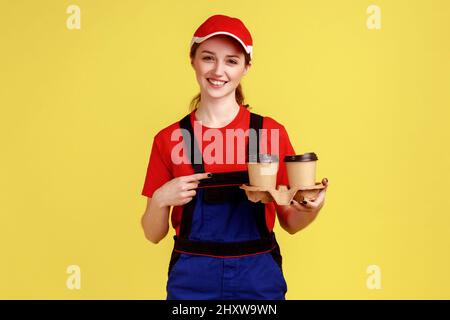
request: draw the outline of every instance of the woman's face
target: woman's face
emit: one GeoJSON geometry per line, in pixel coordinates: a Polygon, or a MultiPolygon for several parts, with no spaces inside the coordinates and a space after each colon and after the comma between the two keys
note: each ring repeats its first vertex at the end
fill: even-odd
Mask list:
{"type": "Polygon", "coordinates": [[[230,37],[225,35],[218,35],[210,38],[201,43],[196,51],[194,59],[191,59],[191,63],[196,73],[196,77],[201,89],[201,92],[215,98],[222,97],[233,93],[239,84],[243,76],[248,72],[250,65],[245,66],[245,58],[242,46],[237,41],[230,37]],[[210,80],[216,80],[220,82],[215,84],[211,83],[210,80]]]}

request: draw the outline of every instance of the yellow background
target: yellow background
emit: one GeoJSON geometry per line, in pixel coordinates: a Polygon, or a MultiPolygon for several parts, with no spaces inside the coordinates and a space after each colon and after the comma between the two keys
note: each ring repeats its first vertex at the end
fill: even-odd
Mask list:
{"type": "Polygon", "coordinates": [[[188,102],[200,90],[188,59],[188,45],[197,26],[216,12],[241,18],[250,30],[254,40],[254,65],[243,81],[244,93],[254,112],[273,117],[286,126],[297,153],[313,151],[319,155],[318,178],[327,177],[330,183],[325,206],[314,224],[292,236],[275,226],[284,259],[284,271],[288,286],[287,299],[349,299],[450,298],[450,216],[449,177],[450,103],[450,1],[247,1],[110,1],[2,1],[0,7],[0,137],[1,141],[0,204],[0,298],[51,299],[164,299],[173,231],[156,246],[146,240],[139,224],[147,199],[140,195],[154,133],[188,113],[188,102]],[[373,3],[381,7],[381,30],[368,30],[366,8],[373,3]],[[73,3],[81,8],[81,30],[68,30],[66,8],[73,3]],[[81,290],[69,290],[66,286],[68,265],[81,266],[81,290]],[[366,285],[368,265],[380,266],[382,289],[370,291],[366,285]]]}

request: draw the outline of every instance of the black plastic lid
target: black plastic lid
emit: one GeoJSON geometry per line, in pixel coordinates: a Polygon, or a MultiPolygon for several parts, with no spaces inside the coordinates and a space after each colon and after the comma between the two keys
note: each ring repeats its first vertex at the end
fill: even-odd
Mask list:
{"type": "Polygon", "coordinates": [[[279,162],[279,159],[277,155],[265,154],[259,154],[258,157],[258,159],[256,159],[256,155],[250,155],[249,158],[249,162],[267,163],[278,162],[279,162]]]}
{"type": "Polygon", "coordinates": [[[311,153],[307,153],[300,155],[285,156],[284,161],[287,162],[300,162],[313,161],[317,161],[318,159],[317,155],[313,152],[309,152],[311,153]]]}

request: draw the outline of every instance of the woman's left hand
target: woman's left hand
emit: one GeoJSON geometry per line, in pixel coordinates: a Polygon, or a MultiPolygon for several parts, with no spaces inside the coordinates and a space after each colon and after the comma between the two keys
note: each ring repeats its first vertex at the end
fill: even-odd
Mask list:
{"type": "Polygon", "coordinates": [[[322,180],[322,184],[326,187],[323,189],[321,189],[316,198],[311,200],[306,200],[306,199],[302,202],[300,203],[294,200],[291,201],[291,205],[298,211],[306,213],[313,213],[317,214],[323,206],[325,201],[325,196],[328,185],[328,180],[329,179],[325,178],[322,180]]]}

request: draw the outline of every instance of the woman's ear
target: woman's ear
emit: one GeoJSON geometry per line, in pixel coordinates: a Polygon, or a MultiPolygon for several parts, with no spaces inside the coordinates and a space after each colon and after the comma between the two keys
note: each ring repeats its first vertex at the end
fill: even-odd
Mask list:
{"type": "Polygon", "coordinates": [[[244,75],[246,75],[251,67],[252,65],[250,61],[249,64],[245,66],[244,75]]]}

